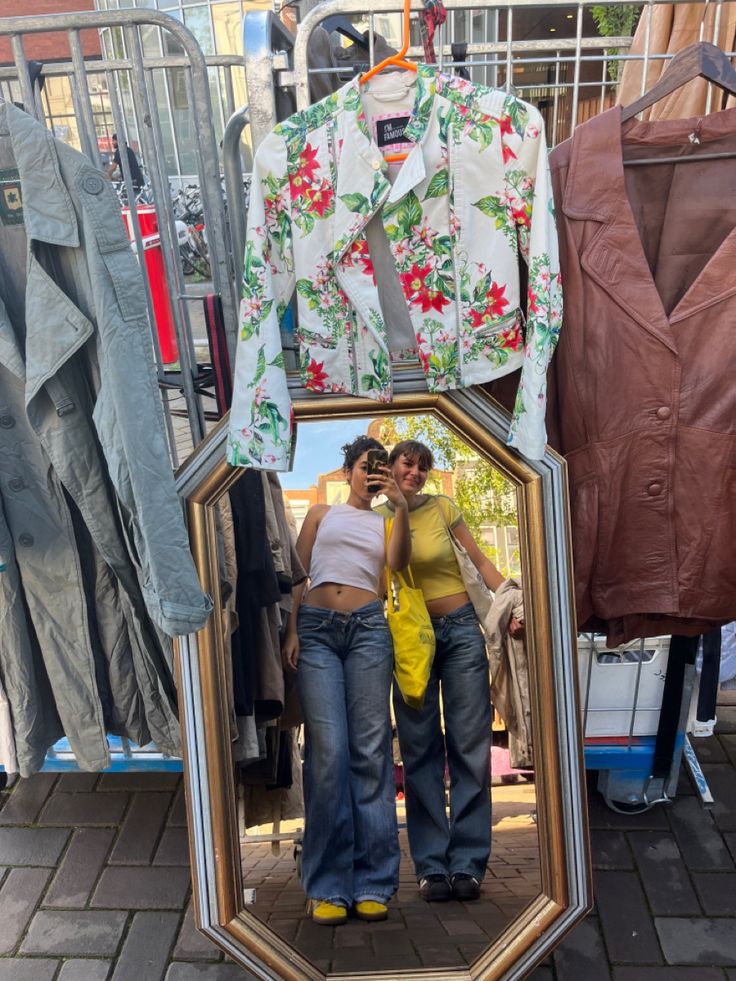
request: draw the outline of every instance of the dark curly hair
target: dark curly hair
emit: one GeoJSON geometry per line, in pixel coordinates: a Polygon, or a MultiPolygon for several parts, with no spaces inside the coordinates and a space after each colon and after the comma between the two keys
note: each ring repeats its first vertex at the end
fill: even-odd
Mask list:
{"type": "Polygon", "coordinates": [[[365,435],[361,435],[351,442],[342,446],[343,460],[343,468],[346,473],[350,472],[361,455],[371,449],[385,450],[384,446],[376,439],[365,435]]]}

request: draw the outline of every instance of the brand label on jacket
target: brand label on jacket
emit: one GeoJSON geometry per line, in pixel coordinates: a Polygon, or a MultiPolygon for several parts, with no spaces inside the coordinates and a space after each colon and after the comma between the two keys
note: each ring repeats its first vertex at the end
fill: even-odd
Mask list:
{"type": "Polygon", "coordinates": [[[397,149],[401,147],[409,146],[404,139],[404,133],[410,118],[408,114],[388,114],[374,118],[375,134],[377,144],[379,148],[391,147],[391,149],[397,149]]]}
{"type": "Polygon", "coordinates": [[[9,169],[0,171],[0,219],[4,225],[14,225],[23,224],[24,220],[23,213],[21,185],[18,169],[9,169]]]}

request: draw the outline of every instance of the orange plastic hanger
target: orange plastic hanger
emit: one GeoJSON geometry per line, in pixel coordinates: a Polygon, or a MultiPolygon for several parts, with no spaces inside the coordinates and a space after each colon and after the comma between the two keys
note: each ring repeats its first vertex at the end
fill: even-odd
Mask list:
{"type": "MultiPolygon", "coordinates": [[[[363,85],[373,77],[388,67],[396,66],[416,73],[416,64],[404,59],[409,47],[410,25],[410,14],[411,0],[404,0],[402,36],[402,47],[397,53],[384,59],[360,77],[359,84],[363,85]]],[[[406,160],[407,153],[386,154],[384,158],[387,162],[396,162],[406,160]]]]}

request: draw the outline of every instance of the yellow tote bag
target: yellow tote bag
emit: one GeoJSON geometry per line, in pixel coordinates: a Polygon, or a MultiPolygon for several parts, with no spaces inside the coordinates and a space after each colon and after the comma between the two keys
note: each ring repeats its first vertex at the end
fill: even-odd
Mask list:
{"type": "MultiPolygon", "coordinates": [[[[418,709],[422,707],[429,679],[435,652],[435,634],[422,591],[415,588],[410,568],[406,569],[409,581],[399,572],[391,572],[387,562],[386,569],[387,599],[387,619],[393,642],[394,654],[394,675],[405,703],[412,708],[418,709]],[[394,601],[393,580],[394,575],[398,583],[397,593],[398,607],[394,601]]],[[[386,540],[388,544],[390,527],[387,521],[386,540]]]]}

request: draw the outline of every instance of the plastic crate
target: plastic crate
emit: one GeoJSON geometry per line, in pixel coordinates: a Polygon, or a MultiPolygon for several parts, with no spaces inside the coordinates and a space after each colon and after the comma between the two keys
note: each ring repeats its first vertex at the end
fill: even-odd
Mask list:
{"type": "Polygon", "coordinates": [[[642,736],[654,735],[657,731],[669,655],[670,636],[663,636],[638,640],[613,648],[606,645],[604,635],[582,634],[578,636],[578,662],[581,702],[585,738],[642,736]]]}

